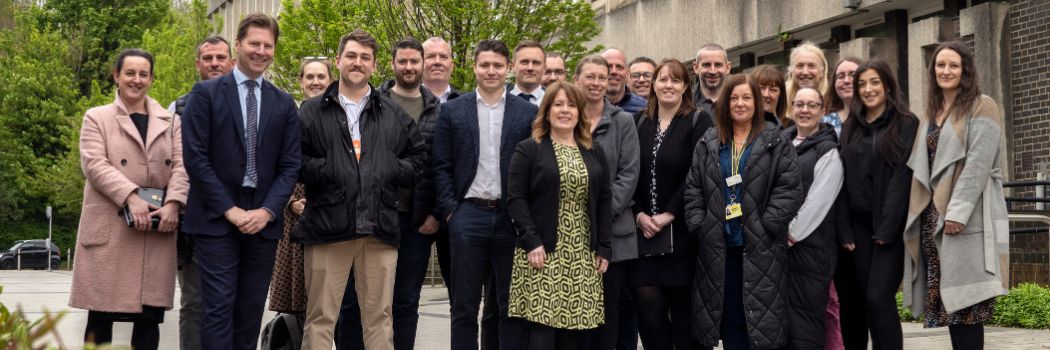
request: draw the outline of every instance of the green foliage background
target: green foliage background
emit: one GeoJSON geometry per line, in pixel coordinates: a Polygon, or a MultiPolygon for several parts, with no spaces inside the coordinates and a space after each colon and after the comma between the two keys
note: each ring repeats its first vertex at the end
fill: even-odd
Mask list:
{"type": "Polygon", "coordinates": [[[451,44],[455,67],[452,78],[452,85],[458,88],[468,90],[474,86],[473,49],[482,39],[497,38],[505,42],[511,50],[522,39],[531,39],[540,42],[549,51],[557,52],[567,59],[567,67],[573,67],[578,59],[587,54],[599,51],[601,47],[586,48],[587,42],[601,32],[594,19],[595,14],[587,1],[569,0],[529,0],[507,1],[472,0],[298,0],[282,0],[283,10],[280,16],[281,34],[272,71],[275,84],[299,97],[301,93],[296,79],[302,57],[336,57],[339,39],[357,27],[363,29],[375,36],[380,46],[377,56],[378,68],[371,82],[375,85],[392,78],[390,47],[402,38],[413,37],[421,41],[433,36],[440,36],[451,44]]]}
{"type": "MultiPolygon", "coordinates": [[[[116,95],[112,76],[113,59],[121,49],[140,47],[155,55],[155,79],[149,95],[165,106],[189,90],[199,78],[194,66],[195,44],[222,29],[223,18],[207,18],[208,0],[0,0],[0,250],[16,239],[46,238],[47,224],[43,209],[49,205],[55,208],[55,241],[63,251],[74,246],[76,228],[80,214],[84,183],[79,157],[79,131],[84,112],[91,107],[111,103],[116,95]]],[[[389,45],[404,37],[413,36],[422,41],[431,36],[442,36],[452,44],[456,67],[452,85],[468,89],[474,84],[471,63],[473,45],[484,38],[499,38],[512,47],[523,38],[534,39],[568,58],[570,66],[580,57],[601,48],[586,48],[585,43],[600,32],[589,3],[579,0],[522,0],[515,2],[477,0],[303,0],[284,0],[280,17],[281,32],[270,80],[298,97],[302,94],[295,79],[302,56],[334,57],[339,38],[356,27],[370,31],[380,41],[379,68],[373,82],[377,84],[391,77],[389,45]]]]}

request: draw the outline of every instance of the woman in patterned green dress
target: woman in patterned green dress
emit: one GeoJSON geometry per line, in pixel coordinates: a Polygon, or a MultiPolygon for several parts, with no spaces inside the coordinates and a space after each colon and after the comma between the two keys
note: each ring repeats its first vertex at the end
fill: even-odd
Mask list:
{"type": "Polygon", "coordinates": [[[509,168],[508,206],[519,240],[514,259],[510,295],[509,316],[516,322],[526,322],[528,349],[573,349],[589,347],[587,331],[605,323],[601,274],[609,267],[607,259],[610,255],[609,234],[611,223],[610,183],[605,159],[597,144],[592,143],[589,122],[583,115],[585,101],[579,89],[569,83],[559,82],[548,87],[533,127],[532,137],[518,144],[509,168]]]}

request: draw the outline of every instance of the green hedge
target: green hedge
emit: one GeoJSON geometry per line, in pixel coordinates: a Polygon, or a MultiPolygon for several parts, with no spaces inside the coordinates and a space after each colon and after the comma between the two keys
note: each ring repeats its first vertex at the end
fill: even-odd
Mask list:
{"type": "MultiPolygon", "coordinates": [[[[1045,329],[1050,328],[1050,289],[1033,283],[1023,283],[1010,290],[1008,294],[997,298],[995,304],[995,310],[991,324],[1000,326],[1036,329],[1045,329]]],[[[914,318],[909,309],[902,307],[902,294],[898,292],[896,296],[898,311],[901,320],[910,322],[923,320],[914,318]]]]}

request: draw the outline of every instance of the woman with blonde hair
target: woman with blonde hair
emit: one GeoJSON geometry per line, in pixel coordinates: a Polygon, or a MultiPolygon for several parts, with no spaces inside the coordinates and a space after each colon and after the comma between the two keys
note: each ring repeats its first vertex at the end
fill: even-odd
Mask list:
{"type": "MultiPolygon", "coordinates": [[[[823,51],[815,44],[809,41],[804,41],[799,45],[792,49],[789,58],[788,72],[786,83],[786,95],[787,101],[794,101],[795,95],[800,88],[812,88],[822,92],[827,90],[828,83],[827,74],[828,63],[823,51]]],[[[786,113],[787,117],[791,118],[793,112],[789,109],[786,113]]]]}
{"type": "MultiPolygon", "coordinates": [[[[278,243],[270,288],[269,309],[276,312],[302,315],[306,309],[306,300],[305,279],[302,244],[291,242],[289,238],[290,233],[305,209],[306,201],[303,184],[297,183],[294,188],[284,211],[284,236],[278,243]]],[[[298,76],[304,100],[321,95],[331,83],[331,63],[325,58],[308,57],[302,60],[298,76]]]]}

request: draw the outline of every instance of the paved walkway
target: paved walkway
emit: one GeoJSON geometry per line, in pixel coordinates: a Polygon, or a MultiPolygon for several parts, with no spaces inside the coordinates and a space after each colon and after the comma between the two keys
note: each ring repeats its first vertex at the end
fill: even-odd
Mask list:
{"type": "MultiPolygon", "coordinates": [[[[72,275],[69,271],[48,272],[44,271],[0,271],[0,284],[3,288],[0,301],[12,309],[20,306],[31,320],[42,316],[44,310],[58,311],[68,310],[67,316],[59,325],[59,334],[66,348],[79,350],[82,346],[82,336],[87,316],[87,311],[67,307],[72,275]]],[[[417,349],[447,349],[449,345],[449,307],[447,293],[443,287],[424,287],[420,310],[420,319],[417,334],[417,349]]],[[[1050,331],[991,327],[986,327],[986,348],[995,350],[1050,349],[1050,331]]],[[[919,323],[904,323],[905,349],[951,349],[947,328],[923,329],[919,323]]],[[[165,323],[161,325],[161,349],[178,349],[178,308],[167,312],[165,323]]],[[[118,345],[130,343],[131,324],[117,323],[114,330],[114,340],[118,345]]],[[[274,314],[267,312],[264,316],[265,321],[271,319],[274,314]]]]}

